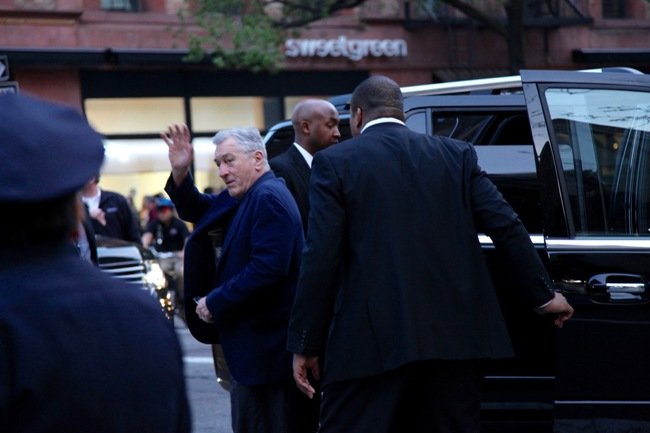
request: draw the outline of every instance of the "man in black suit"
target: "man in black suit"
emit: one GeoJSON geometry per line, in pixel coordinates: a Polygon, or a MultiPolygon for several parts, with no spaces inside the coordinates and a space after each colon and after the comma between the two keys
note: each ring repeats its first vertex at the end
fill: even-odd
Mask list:
{"type": "Polygon", "coordinates": [[[341,135],[338,128],[339,122],[339,116],[335,107],[327,101],[318,99],[308,99],[297,103],[292,114],[292,122],[294,130],[295,142],[289,149],[270,160],[269,164],[275,175],[284,179],[288,188],[298,204],[305,234],[307,233],[307,228],[309,208],[309,200],[308,193],[311,164],[315,153],[339,141],[341,135]]]}
{"type": "Polygon", "coordinates": [[[122,239],[130,242],[141,243],[141,237],[139,223],[126,197],[117,192],[105,190],[99,187],[99,175],[96,175],[85,184],[82,190],[82,200],[87,207],[95,234],[112,238],[122,239]]]}
{"type": "Polygon", "coordinates": [[[288,349],[294,353],[294,380],[309,397],[315,393],[306,373],[319,377],[319,357],[324,357],[320,432],[451,432],[475,433],[479,431],[479,359],[511,357],[513,352],[476,233],[485,232],[518,270],[529,308],[556,315],[555,325],[561,326],[574,312],[563,296],[554,292],[553,285],[520,220],[477,164],[477,155],[469,143],[416,133],[404,126],[403,101],[399,86],[387,77],[373,76],[356,87],[351,100],[351,127],[354,138],[318,153],[314,159],[310,188],[311,209],[308,236],[289,330],[288,349]]]}

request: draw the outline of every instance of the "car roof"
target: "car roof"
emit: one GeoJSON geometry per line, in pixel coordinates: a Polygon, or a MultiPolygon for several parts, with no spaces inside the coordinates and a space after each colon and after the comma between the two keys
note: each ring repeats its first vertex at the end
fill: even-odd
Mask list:
{"type": "Polygon", "coordinates": [[[417,108],[434,107],[437,109],[447,109],[461,108],[465,111],[472,108],[481,109],[500,108],[505,109],[509,108],[518,109],[525,108],[525,100],[523,94],[492,95],[482,94],[462,94],[464,95],[416,96],[405,98],[404,103],[404,111],[407,112],[417,108]]]}
{"type": "MultiPolygon", "coordinates": [[[[417,85],[401,87],[402,93],[405,99],[416,96],[452,95],[467,94],[507,94],[520,92],[522,87],[521,75],[504,76],[455,81],[417,85]]],[[[607,67],[565,72],[588,72],[592,73],[615,72],[637,74],[642,74],[642,71],[627,67],[607,67]]],[[[334,96],[328,99],[337,109],[340,113],[349,111],[349,102],[352,94],[348,93],[334,96]]],[[[545,71],[539,71],[541,74],[545,71]]]]}

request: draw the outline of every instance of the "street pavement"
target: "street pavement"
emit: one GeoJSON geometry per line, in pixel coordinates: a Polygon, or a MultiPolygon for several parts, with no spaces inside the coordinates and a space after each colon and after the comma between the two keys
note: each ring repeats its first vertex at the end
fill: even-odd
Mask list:
{"type": "Polygon", "coordinates": [[[184,323],[180,319],[175,319],[175,329],[179,338],[184,354],[186,383],[189,401],[192,413],[192,433],[232,433],[231,425],[229,395],[216,381],[210,346],[200,343],[193,338],[184,323]]]}

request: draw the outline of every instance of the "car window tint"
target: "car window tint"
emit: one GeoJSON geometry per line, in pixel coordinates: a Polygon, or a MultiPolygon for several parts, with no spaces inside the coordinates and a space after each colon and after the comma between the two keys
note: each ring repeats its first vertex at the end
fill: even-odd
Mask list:
{"type": "Polygon", "coordinates": [[[585,235],[622,234],[650,235],[649,209],[650,205],[650,162],[648,156],[650,149],[650,95],[646,92],[626,91],[611,89],[551,88],[544,91],[552,123],[553,135],[559,152],[577,234],[585,235]]]}
{"type": "Polygon", "coordinates": [[[488,175],[508,202],[515,210],[530,233],[541,233],[543,224],[540,209],[540,196],[532,137],[527,115],[523,112],[490,110],[481,112],[434,112],[432,116],[433,133],[473,143],[477,152],[480,166],[488,175]]]}
{"type": "Polygon", "coordinates": [[[540,200],[538,179],[533,144],[483,145],[475,146],[480,166],[488,175],[508,202],[518,214],[529,233],[541,233],[543,224],[540,209],[540,200]]]}
{"type": "Polygon", "coordinates": [[[413,112],[409,113],[405,121],[406,126],[410,129],[414,131],[422,133],[426,133],[427,115],[423,110],[418,112],[413,112]]]}
{"type": "Polygon", "coordinates": [[[352,137],[350,126],[350,121],[349,117],[345,117],[347,118],[341,118],[338,127],[341,136],[339,141],[347,140],[348,139],[352,137]]]}
{"type": "Polygon", "coordinates": [[[444,114],[434,113],[432,120],[432,133],[434,134],[453,138],[474,143],[477,141],[481,133],[492,120],[493,116],[487,113],[469,114],[444,114]]]}
{"type": "Polygon", "coordinates": [[[288,125],[283,127],[276,130],[270,138],[267,138],[266,145],[267,152],[267,156],[269,160],[281,153],[285,151],[291,146],[294,141],[294,131],[292,125],[288,125]]]}

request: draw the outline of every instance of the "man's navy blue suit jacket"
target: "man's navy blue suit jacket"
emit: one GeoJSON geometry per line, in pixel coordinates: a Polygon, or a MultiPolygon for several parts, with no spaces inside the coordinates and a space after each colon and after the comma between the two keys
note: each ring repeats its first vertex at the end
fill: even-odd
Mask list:
{"type": "Polygon", "coordinates": [[[265,384],[291,378],[291,355],[286,349],[287,327],[299,270],[303,239],[300,217],[295,201],[281,179],[268,172],[255,182],[241,199],[235,200],[225,191],[217,195],[200,194],[189,175],[181,185],[175,186],[171,176],[165,189],[175,203],[180,217],[196,225],[186,244],[184,270],[186,313],[190,330],[197,339],[205,343],[221,343],[231,373],[235,380],[245,385],[265,384]],[[215,323],[207,324],[196,316],[193,296],[207,296],[207,304],[215,323]],[[219,228],[224,232],[221,257],[215,266],[215,252],[209,232],[219,228]]]}

